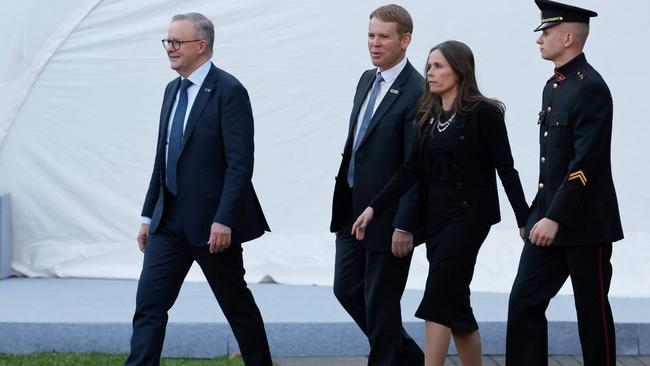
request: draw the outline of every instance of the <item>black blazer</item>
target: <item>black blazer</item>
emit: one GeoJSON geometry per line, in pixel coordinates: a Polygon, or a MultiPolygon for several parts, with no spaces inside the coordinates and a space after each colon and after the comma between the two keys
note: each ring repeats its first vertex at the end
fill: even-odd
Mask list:
{"type": "Polygon", "coordinates": [[[585,245],[614,242],[623,238],[623,234],[617,199],[612,176],[610,160],[613,106],[610,91],[600,74],[588,63],[584,54],[581,54],[558,70],[558,75],[547,82],[543,92],[542,108],[539,119],[540,129],[540,150],[538,192],[532,204],[527,233],[538,220],[546,217],[559,223],[560,227],[553,245],[585,245]]]}
{"type": "MultiPolygon", "coordinates": [[[[254,156],[253,129],[253,116],[247,91],[235,77],[212,65],[192,107],[183,133],[183,144],[177,167],[178,190],[177,206],[181,213],[185,232],[190,242],[196,246],[207,245],[211,223],[216,222],[230,227],[232,231],[232,243],[241,243],[257,238],[269,229],[251,182],[254,156]]],[[[153,171],[143,207],[142,216],[152,217],[151,233],[155,233],[160,223],[165,203],[165,194],[166,138],[171,111],[181,81],[180,77],[167,84],[161,111],[157,148],[153,171]]]]}
{"type": "MultiPolygon", "coordinates": [[[[355,156],[355,173],[353,190],[349,188],[347,182],[347,174],[352,152],[353,134],[362,105],[375,79],[376,69],[367,70],[361,77],[356,90],[349,126],[349,130],[338,173],[334,190],[330,231],[335,232],[344,229],[349,230],[352,222],[368,205],[370,201],[390,179],[403,163],[414,138],[414,123],[417,101],[421,94],[424,83],[423,78],[408,61],[405,67],[396,79],[376,109],[365,135],[359,143],[355,156]]],[[[373,222],[373,227],[366,230],[366,239],[362,242],[365,248],[376,251],[390,251],[394,228],[399,228],[414,233],[416,225],[417,187],[413,189],[389,206],[384,217],[373,222]]]]}
{"type": "MultiPolygon", "coordinates": [[[[455,186],[463,198],[461,209],[465,210],[469,218],[485,225],[491,225],[501,221],[496,180],[497,172],[515,214],[518,227],[523,227],[526,222],[528,208],[517,170],[515,170],[503,115],[496,107],[481,101],[468,113],[459,113],[453,123],[463,130],[459,135],[452,161],[452,170],[456,179],[455,186]]],[[[421,164],[423,151],[424,137],[432,131],[427,127],[421,134],[407,160],[392,180],[370,204],[380,217],[387,207],[414,182],[420,180],[419,216],[423,219],[426,211],[426,185],[421,164]]],[[[419,223],[424,226],[424,220],[419,223]]]]}

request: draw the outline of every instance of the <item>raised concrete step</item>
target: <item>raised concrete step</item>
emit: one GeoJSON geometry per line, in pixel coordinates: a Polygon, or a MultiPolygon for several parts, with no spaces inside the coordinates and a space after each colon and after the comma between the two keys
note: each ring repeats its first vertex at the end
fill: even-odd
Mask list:
{"type": "MultiPolygon", "coordinates": [[[[65,279],[12,279],[0,281],[0,352],[11,353],[58,351],[128,353],[137,281],[127,280],[65,279]]],[[[368,352],[367,340],[337,302],[330,287],[265,284],[252,284],[251,288],[265,320],[270,346],[274,357],[363,356],[368,352]]],[[[169,324],[163,354],[167,356],[212,357],[237,351],[237,344],[207,284],[187,282],[183,286],[178,301],[170,313],[169,324]]],[[[650,355],[650,299],[611,298],[616,323],[617,351],[619,355],[650,355]]],[[[507,309],[507,294],[475,293],[472,297],[472,304],[480,324],[484,354],[501,355],[505,350],[504,344],[507,309]]],[[[561,296],[553,300],[547,313],[549,320],[549,350],[551,354],[568,355],[580,353],[573,298],[569,296],[561,296]]],[[[402,303],[405,326],[414,339],[421,343],[423,338],[423,322],[413,316],[421,298],[422,290],[406,290],[402,303]]]]}

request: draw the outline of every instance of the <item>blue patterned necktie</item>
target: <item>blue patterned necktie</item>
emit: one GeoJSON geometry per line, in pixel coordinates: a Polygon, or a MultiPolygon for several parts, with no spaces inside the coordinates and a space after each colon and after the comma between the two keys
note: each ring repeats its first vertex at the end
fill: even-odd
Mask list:
{"type": "Polygon", "coordinates": [[[374,112],[374,107],[381,88],[380,84],[383,80],[381,73],[377,71],[372,90],[368,98],[367,106],[363,116],[361,124],[358,128],[358,132],[356,140],[353,140],[353,147],[351,157],[348,168],[347,180],[349,187],[353,187],[354,179],[354,171],[356,151],[368,128],[374,112]]]}
{"type": "Polygon", "coordinates": [[[194,84],[188,79],[183,79],[181,83],[178,102],[172,122],[172,125],[168,141],[166,179],[168,191],[175,196],[177,195],[177,162],[181,151],[183,136],[184,123],[188,105],[188,97],[187,88],[194,84]]]}

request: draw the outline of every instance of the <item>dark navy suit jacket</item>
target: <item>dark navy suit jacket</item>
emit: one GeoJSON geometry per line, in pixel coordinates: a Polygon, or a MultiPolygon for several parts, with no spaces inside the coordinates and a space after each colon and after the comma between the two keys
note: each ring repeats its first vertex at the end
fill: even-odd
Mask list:
{"type": "MultiPolygon", "coordinates": [[[[362,139],[359,143],[355,156],[354,188],[350,189],[347,182],[347,172],[351,157],[354,130],[362,105],[374,82],[376,69],[367,70],[361,77],[357,87],[350,119],[348,135],[342,156],[342,160],[336,180],[333,202],[333,209],[330,230],[336,232],[343,229],[347,230],[351,220],[355,220],[397,171],[404,161],[414,140],[416,105],[424,87],[424,79],[408,62],[379,104],[362,139]]],[[[376,218],[366,230],[366,238],[362,243],[365,248],[374,251],[390,251],[394,227],[414,233],[416,228],[417,187],[413,187],[400,201],[390,206],[384,215],[376,218]]]]}
{"type": "MultiPolygon", "coordinates": [[[[214,221],[232,228],[232,243],[241,243],[260,237],[269,228],[251,182],[253,170],[254,150],[253,136],[254,132],[252,111],[247,91],[235,77],[212,65],[191,108],[184,132],[182,148],[177,167],[177,208],[182,216],[183,228],[188,239],[195,246],[207,245],[211,225],[214,221]]],[[[154,167],[141,216],[152,217],[151,233],[155,233],[159,228],[165,204],[166,139],[171,111],[181,81],[180,77],[168,83],[165,92],[160,117],[160,123],[154,167]]]]}

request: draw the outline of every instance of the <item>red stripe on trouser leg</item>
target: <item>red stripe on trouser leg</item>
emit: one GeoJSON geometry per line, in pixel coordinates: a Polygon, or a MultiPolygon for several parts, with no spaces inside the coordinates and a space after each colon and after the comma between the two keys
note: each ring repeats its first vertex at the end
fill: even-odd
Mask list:
{"type": "Polygon", "coordinates": [[[605,304],[606,296],[604,288],[603,260],[602,246],[600,246],[598,255],[599,265],[598,263],[600,281],[601,303],[601,312],[604,329],[605,349],[606,362],[605,365],[611,365],[610,358],[609,341],[608,334],[607,319],[606,315],[605,304]]]}

